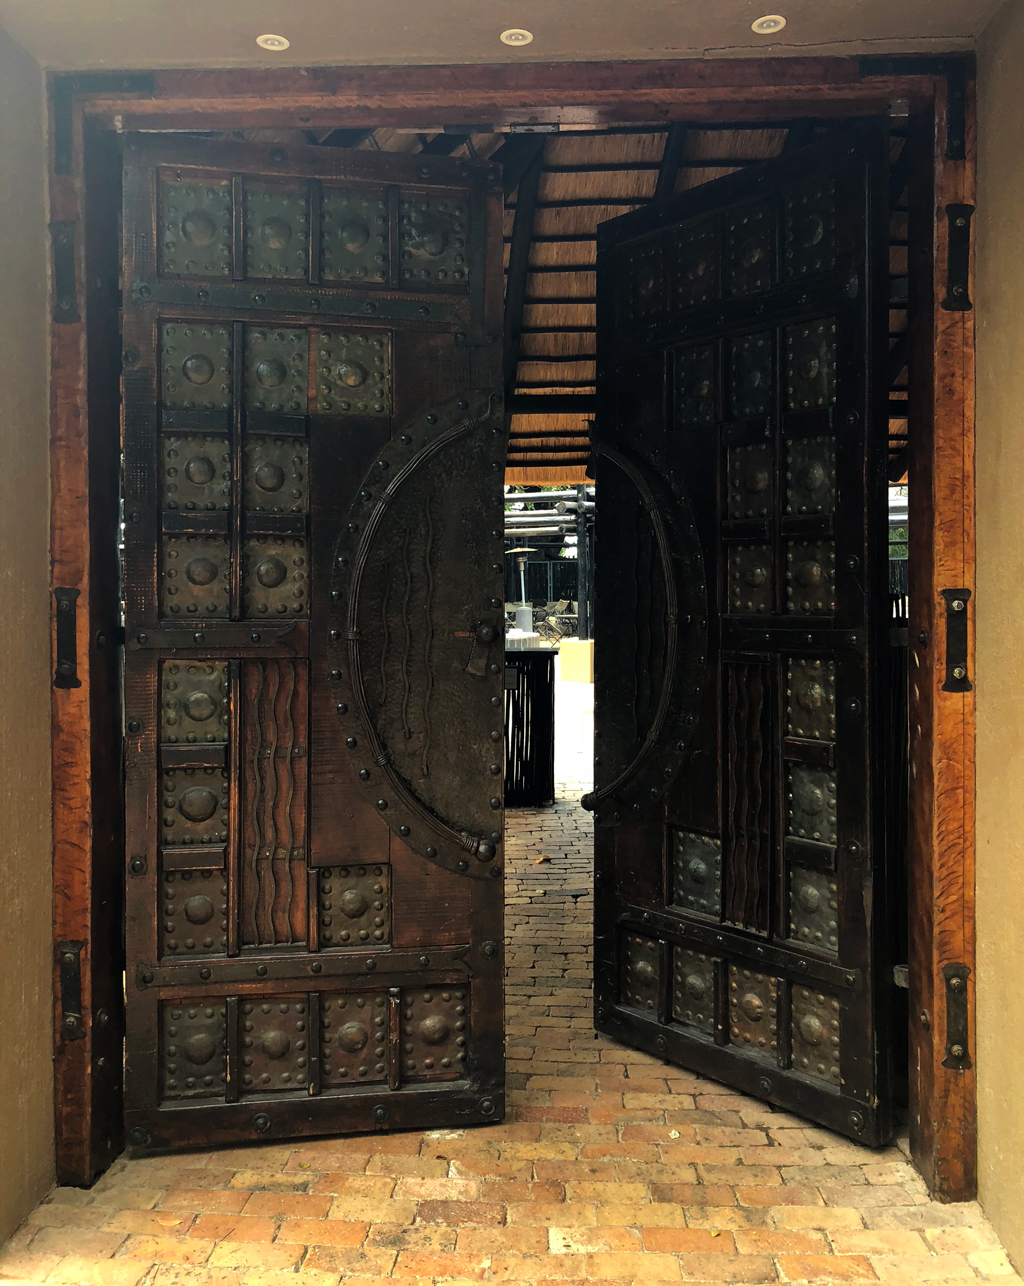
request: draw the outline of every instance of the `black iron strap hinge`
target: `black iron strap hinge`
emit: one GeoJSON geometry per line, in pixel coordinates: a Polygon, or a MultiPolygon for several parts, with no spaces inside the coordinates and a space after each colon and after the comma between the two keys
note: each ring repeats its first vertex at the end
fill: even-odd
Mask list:
{"type": "Polygon", "coordinates": [[[57,948],[60,985],[60,1027],[62,1040],[74,1040],[83,1039],[85,1035],[82,1007],[81,956],[84,946],[82,941],[69,940],[57,943],[57,948]]]}
{"type": "Polygon", "coordinates": [[[971,591],[965,588],[943,589],[941,593],[946,605],[946,678],[941,690],[948,692],[968,692],[973,686],[968,675],[968,607],[971,591]]]}
{"type": "Polygon", "coordinates": [[[75,241],[77,225],[74,221],[63,220],[50,223],[53,278],[53,322],[63,324],[79,322],[80,318],[77,302],[75,241]]]}
{"type": "Polygon", "coordinates": [[[81,681],[77,673],[77,602],[80,592],[77,588],[56,587],[53,591],[56,607],[55,652],[55,668],[53,687],[60,689],[81,688],[81,681]]]}
{"type": "Polygon", "coordinates": [[[970,248],[971,222],[975,207],[967,204],[954,203],[945,206],[948,224],[947,253],[947,291],[941,307],[948,311],[971,311],[973,306],[969,294],[970,248]]]}
{"type": "Polygon", "coordinates": [[[968,1017],[968,982],[971,970],[962,963],[945,964],[942,970],[945,982],[946,1042],[942,1067],[964,1071],[972,1066],[968,1043],[969,1026],[968,1017]]]}

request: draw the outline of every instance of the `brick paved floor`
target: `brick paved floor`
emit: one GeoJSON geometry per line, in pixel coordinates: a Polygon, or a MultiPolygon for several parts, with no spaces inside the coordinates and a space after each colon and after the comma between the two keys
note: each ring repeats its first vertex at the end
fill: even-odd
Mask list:
{"type": "Polygon", "coordinates": [[[389,1277],[412,1283],[599,1281],[604,1286],[662,1282],[757,1283],[854,1280],[897,1284],[1017,1280],[978,1205],[932,1205],[900,1145],[875,1153],[694,1075],[595,1037],[590,1022],[590,818],[575,806],[590,757],[587,718],[590,689],[566,685],[560,690],[559,799],[554,809],[508,816],[508,1013],[509,1121],[501,1126],[238,1148],[118,1163],[90,1192],[60,1189],[39,1206],[0,1257],[0,1279],[107,1286],[279,1286],[295,1283],[358,1286],[389,1277]]]}

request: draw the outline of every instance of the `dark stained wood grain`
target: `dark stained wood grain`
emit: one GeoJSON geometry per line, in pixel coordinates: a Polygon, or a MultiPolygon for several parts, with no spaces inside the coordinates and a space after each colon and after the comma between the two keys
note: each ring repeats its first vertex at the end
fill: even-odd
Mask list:
{"type": "MultiPolygon", "coordinates": [[[[943,1068],[946,1040],[944,964],[962,963],[972,971],[968,984],[969,1052],[976,1059],[974,1028],[975,694],[943,692],[946,673],[943,587],[973,589],[975,554],[974,467],[974,312],[948,312],[938,305],[946,295],[947,203],[975,204],[975,115],[972,83],[968,100],[967,160],[950,162],[945,155],[946,88],[939,86],[933,113],[916,122],[911,140],[916,152],[911,181],[911,237],[932,250],[911,261],[911,409],[909,459],[910,531],[910,726],[911,750],[910,875],[910,1093],[912,1154],[935,1198],[947,1201],[973,1200],[977,1185],[976,1071],[943,1068]]],[[[969,676],[974,676],[974,596],[968,602],[969,676]]]]}

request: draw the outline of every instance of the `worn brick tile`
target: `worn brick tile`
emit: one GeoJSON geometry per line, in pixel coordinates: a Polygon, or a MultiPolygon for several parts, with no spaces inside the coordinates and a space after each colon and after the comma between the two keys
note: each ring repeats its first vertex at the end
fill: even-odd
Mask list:
{"type": "Polygon", "coordinates": [[[61,1262],[61,1256],[57,1255],[36,1253],[26,1250],[9,1251],[7,1246],[0,1250],[0,1280],[9,1281],[34,1282],[42,1281],[50,1275],[61,1262]]]}
{"type": "Polygon", "coordinates": [[[154,1262],[169,1262],[199,1265],[206,1263],[216,1243],[210,1239],[153,1235],[130,1235],[117,1252],[117,1257],[154,1262]]]}
{"type": "MultiPolygon", "coordinates": [[[[404,1250],[431,1250],[448,1251],[456,1248],[458,1229],[442,1224],[392,1224],[380,1223],[371,1226],[365,1245],[369,1249],[373,1248],[398,1252],[404,1250]]],[[[487,1229],[492,1233],[497,1230],[487,1229]]]]}
{"type": "Polygon", "coordinates": [[[646,1184],[637,1184],[585,1181],[570,1181],[565,1184],[566,1201],[601,1202],[613,1201],[623,1204],[642,1202],[646,1200],[647,1193],[646,1184]]]}
{"type": "Polygon", "coordinates": [[[995,1277],[1016,1275],[1005,1251],[1000,1248],[987,1249],[969,1252],[967,1258],[972,1267],[983,1277],[995,1277]]]}
{"type": "Polygon", "coordinates": [[[734,1233],[737,1248],[742,1254],[754,1253],[771,1255],[790,1254],[827,1254],[832,1249],[823,1231],[817,1230],[796,1231],[792,1230],[754,1229],[734,1233]]]}
{"type": "Polygon", "coordinates": [[[697,1228],[706,1228],[712,1230],[737,1230],[768,1226],[769,1211],[765,1208],[743,1208],[735,1206],[722,1207],[708,1206],[706,1207],[687,1207],[685,1211],[687,1226],[697,1228]]]}
{"type": "Polygon", "coordinates": [[[325,1217],[332,1206],[332,1199],[329,1195],[288,1192],[253,1192],[243,1208],[244,1214],[251,1216],[286,1216],[316,1219],[325,1217]]]}
{"type": "Polygon", "coordinates": [[[913,1205],[917,1199],[902,1186],[866,1185],[831,1185],[823,1184],[820,1188],[821,1193],[827,1204],[862,1208],[913,1205]]]}
{"type": "Polygon", "coordinates": [[[376,1197],[365,1195],[335,1197],[332,1201],[328,1217],[333,1220],[340,1220],[348,1222],[367,1222],[380,1221],[395,1224],[411,1223],[416,1216],[417,1202],[410,1200],[390,1200],[384,1201],[376,1197]]]}
{"type": "Polygon", "coordinates": [[[585,1225],[595,1225],[597,1221],[597,1209],[592,1203],[550,1203],[532,1202],[528,1203],[511,1204],[507,1208],[507,1223],[513,1226],[520,1225],[546,1227],[571,1227],[585,1225]]]}
{"type": "Polygon", "coordinates": [[[737,1186],[737,1200],[740,1205],[772,1207],[784,1205],[805,1206],[819,1206],[824,1203],[818,1188],[808,1185],[785,1184],[781,1185],[767,1185],[751,1187],[737,1186]]]}
{"type": "Polygon", "coordinates": [[[543,1227],[531,1227],[525,1226],[495,1228],[479,1227],[458,1228],[456,1248],[461,1252],[473,1254],[541,1254],[547,1251],[549,1230],[543,1227]]]}
{"type": "Polygon", "coordinates": [[[961,1278],[968,1279],[974,1277],[974,1271],[964,1255],[957,1254],[932,1254],[927,1256],[909,1255],[876,1255],[871,1257],[871,1262],[879,1278],[884,1281],[908,1282],[914,1280],[941,1280],[961,1278]]]}
{"type": "Polygon", "coordinates": [[[999,1249],[999,1240],[991,1226],[985,1221],[974,1225],[961,1227],[924,1229],[923,1234],[930,1248],[936,1252],[953,1253],[963,1253],[993,1249],[999,1249]]]}
{"type": "Polygon", "coordinates": [[[777,1166],[749,1166],[745,1165],[700,1163],[697,1167],[699,1175],[704,1182],[712,1184],[716,1183],[742,1185],[746,1190],[756,1186],[777,1186],[783,1183],[777,1166]]]}
{"type": "MultiPolygon", "coordinates": [[[[883,1230],[865,1229],[837,1229],[830,1232],[831,1243],[837,1253],[877,1255],[897,1254],[904,1255],[929,1254],[931,1250],[919,1232],[906,1229],[883,1230]]],[[[960,1246],[945,1248],[959,1250],[960,1246]]]]}
{"type": "Polygon", "coordinates": [[[459,1278],[470,1280],[482,1279],[490,1261],[487,1255],[453,1252],[404,1251],[399,1253],[391,1275],[396,1278],[418,1277],[459,1278]]]}
{"type": "Polygon", "coordinates": [[[405,1177],[397,1180],[393,1193],[395,1199],[404,1198],[420,1201],[433,1200],[450,1200],[472,1202],[478,1197],[480,1185],[478,1180],[473,1179],[443,1178],[421,1178],[405,1177]]]}
{"type": "Polygon", "coordinates": [[[422,1155],[415,1156],[402,1154],[380,1154],[368,1158],[365,1173],[371,1175],[380,1175],[397,1178],[405,1177],[438,1178],[447,1176],[449,1168],[448,1158],[422,1155]]]}
{"type": "Polygon", "coordinates": [[[282,1193],[302,1193],[309,1190],[310,1172],[292,1172],[252,1170],[240,1170],[233,1175],[228,1186],[234,1188],[251,1192],[282,1193]]]}
{"type": "Polygon", "coordinates": [[[115,1260],[108,1258],[73,1255],[63,1259],[52,1269],[47,1281],[51,1283],[66,1283],[70,1286],[137,1286],[150,1271],[150,1264],[132,1260],[115,1260]]]}
{"type": "MultiPolygon", "coordinates": [[[[189,1267],[175,1264],[163,1264],[156,1267],[151,1286],[243,1286],[243,1270],[230,1268],[189,1267]]],[[[249,1286],[253,1282],[253,1278],[245,1274],[245,1286],[249,1286]]]]}
{"type": "Polygon", "coordinates": [[[294,1244],[225,1242],[214,1247],[207,1262],[214,1267],[295,1269],[303,1258],[304,1246],[294,1244]]]}
{"type": "Polygon", "coordinates": [[[101,1231],[126,1233],[182,1236],[190,1231],[195,1216],[191,1213],[178,1213],[166,1210],[119,1210],[112,1213],[100,1226],[101,1231]]]}
{"type": "Polygon", "coordinates": [[[732,1254],[736,1252],[737,1245],[731,1232],[695,1228],[655,1226],[643,1228],[643,1243],[646,1250],[658,1252],[683,1253],[707,1253],[732,1254]]]}
{"type": "Polygon", "coordinates": [[[776,1256],[775,1261],[778,1267],[780,1279],[785,1282],[828,1281],[877,1280],[871,1261],[867,1257],[858,1255],[845,1256],[831,1255],[784,1255],[776,1256]]]}
{"type": "Polygon", "coordinates": [[[262,1242],[273,1241],[278,1231],[278,1221],[273,1218],[242,1215],[200,1214],[188,1232],[189,1237],[206,1238],[216,1240],[262,1242]]]}
{"type": "MultiPolygon", "coordinates": [[[[488,1281],[519,1284],[528,1282],[533,1286],[562,1286],[565,1280],[578,1281],[586,1277],[586,1256],[582,1255],[546,1255],[496,1256],[491,1257],[488,1281]]],[[[454,1286],[449,1281],[444,1286],[454,1286]]]]}
{"type": "Polygon", "coordinates": [[[514,1183],[528,1183],[533,1178],[534,1166],[531,1161],[501,1161],[496,1158],[482,1157],[466,1157],[451,1160],[450,1165],[452,1177],[469,1179],[476,1178],[503,1180],[514,1183]]]}
{"type": "Polygon", "coordinates": [[[391,1273],[397,1258],[397,1252],[391,1249],[368,1247],[353,1248],[315,1245],[310,1247],[302,1265],[302,1272],[310,1270],[339,1273],[347,1285],[350,1277],[360,1275],[373,1278],[386,1277],[391,1273]]]}
{"type": "Polygon", "coordinates": [[[722,1206],[735,1204],[735,1189],[725,1185],[708,1185],[674,1181],[672,1182],[652,1182],[650,1186],[651,1199],[655,1202],[673,1202],[684,1206],[695,1205],[722,1206]]]}
{"type": "Polygon", "coordinates": [[[426,1223],[441,1223],[455,1226],[472,1224],[494,1226],[502,1226],[505,1222],[505,1206],[501,1204],[469,1200],[428,1200],[420,1203],[417,1213],[417,1220],[426,1223]]]}
{"type": "Polygon", "coordinates": [[[361,1245],[366,1239],[370,1224],[363,1222],[348,1222],[336,1219],[300,1218],[286,1218],[280,1225],[276,1237],[277,1243],[289,1243],[327,1245],[350,1247],[361,1245]]]}
{"type": "Polygon", "coordinates": [[[31,1244],[32,1251],[37,1254],[76,1255],[91,1259],[111,1258],[126,1238],[125,1233],[115,1231],[106,1232],[44,1227],[39,1230],[31,1244]]]}
{"type": "Polygon", "coordinates": [[[563,1184],[552,1181],[541,1181],[519,1182],[497,1180],[482,1182],[479,1193],[479,1199],[484,1202],[496,1202],[504,1205],[531,1201],[556,1202],[566,1199],[563,1184]]]}
{"type": "Polygon", "coordinates": [[[777,1277],[772,1260],[766,1256],[754,1255],[726,1255],[698,1253],[680,1255],[678,1259],[681,1275],[685,1281],[699,1281],[711,1283],[733,1282],[760,1283],[776,1282],[777,1277]]]}
{"type": "Polygon", "coordinates": [[[554,1255],[585,1254],[603,1252],[636,1252],[644,1249],[639,1229],[624,1227],[553,1227],[548,1229],[548,1247],[554,1255]]]}
{"type": "Polygon", "coordinates": [[[231,1190],[227,1191],[218,1191],[203,1189],[176,1189],[167,1192],[157,1206],[157,1210],[181,1213],[240,1213],[251,1194],[247,1192],[231,1190]]]}
{"type": "Polygon", "coordinates": [[[616,1165],[610,1161],[560,1159],[556,1161],[537,1160],[534,1165],[534,1173],[538,1181],[577,1182],[596,1181],[607,1182],[614,1181],[618,1175],[616,1165]]]}
{"type": "Polygon", "coordinates": [[[598,1223],[602,1225],[630,1227],[682,1227],[685,1223],[685,1213],[683,1207],[668,1203],[634,1203],[628,1204],[608,1203],[597,1206],[598,1223]]]}
{"type": "Polygon", "coordinates": [[[379,1174],[359,1174],[343,1171],[332,1171],[309,1175],[309,1192],[315,1195],[326,1194],[339,1195],[366,1194],[378,1199],[385,1199],[392,1193],[397,1182],[397,1178],[379,1174]]]}
{"type": "Polygon", "coordinates": [[[647,1281],[654,1280],[666,1282],[679,1280],[681,1274],[678,1260],[672,1255],[642,1252],[605,1252],[586,1255],[586,1275],[588,1279],[598,1280],[612,1278],[636,1281],[647,1281]]]}
{"type": "Polygon", "coordinates": [[[828,1231],[835,1229],[857,1229],[865,1226],[860,1210],[844,1207],[837,1207],[808,1206],[806,1207],[772,1207],[768,1212],[771,1224],[777,1229],[820,1229],[828,1231]]]}

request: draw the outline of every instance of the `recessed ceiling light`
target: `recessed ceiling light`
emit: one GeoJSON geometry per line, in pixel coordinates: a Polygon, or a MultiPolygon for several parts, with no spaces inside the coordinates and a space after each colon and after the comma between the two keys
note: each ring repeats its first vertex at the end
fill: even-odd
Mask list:
{"type": "Polygon", "coordinates": [[[758,34],[773,34],[783,29],[786,25],[787,19],[780,15],[766,15],[754,21],[751,29],[758,34]]]}
{"type": "Polygon", "coordinates": [[[263,34],[256,38],[257,45],[264,49],[275,52],[281,52],[290,48],[290,41],[286,38],[282,36],[273,34],[263,34]]]}
{"type": "Polygon", "coordinates": [[[522,46],[531,43],[534,38],[532,33],[524,29],[517,29],[513,28],[502,32],[499,39],[504,43],[511,46],[522,46]]]}

